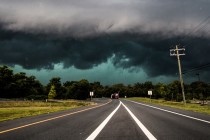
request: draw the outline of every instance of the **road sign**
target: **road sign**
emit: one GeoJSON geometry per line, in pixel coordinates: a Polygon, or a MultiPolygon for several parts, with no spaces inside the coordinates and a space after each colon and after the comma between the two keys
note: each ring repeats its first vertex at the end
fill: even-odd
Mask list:
{"type": "Polygon", "coordinates": [[[90,92],[90,96],[94,96],[94,92],[90,92]]]}
{"type": "Polygon", "coordinates": [[[150,95],[152,95],[152,91],[148,91],[148,95],[152,96],[150,95]]]}

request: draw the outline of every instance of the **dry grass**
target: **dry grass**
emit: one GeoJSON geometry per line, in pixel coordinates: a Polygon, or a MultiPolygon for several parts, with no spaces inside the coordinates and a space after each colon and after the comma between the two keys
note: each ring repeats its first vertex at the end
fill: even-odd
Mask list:
{"type": "Polygon", "coordinates": [[[18,118],[26,117],[29,116],[33,116],[48,113],[65,110],[76,108],[83,106],[91,105],[94,103],[89,102],[70,100],[66,100],[68,101],[50,102],[41,102],[33,101],[35,102],[27,101],[1,101],[0,104],[0,121],[11,120],[18,118]]]}
{"type": "Polygon", "coordinates": [[[210,106],[208,105],[201,106],[200,104],[195,104],[187,103],[185,106],[183,103],[179,102],[166,101],[162,99],[157,100],[157,99],[142,98],[138,97],[134,97],[132,98],[128,98],[128,100],[131,100],[139,102],[143,102],[147,103],[156,104],[160,105],[167,106],[180,109],[184,110],[188,110],[196,112],[208,114],[210,115],[210,106]]]}

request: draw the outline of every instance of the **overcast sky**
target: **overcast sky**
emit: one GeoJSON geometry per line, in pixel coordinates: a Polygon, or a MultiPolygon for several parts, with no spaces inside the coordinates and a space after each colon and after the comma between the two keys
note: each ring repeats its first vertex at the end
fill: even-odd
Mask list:
{"type": "MultiPolygon", "coordinates": [[[[154,83],[163,82],[167,83],[178,79],[178,70],[176,58],[169,55],[169,49],[178,44],[186,47],[186,55],[181,57],[183,71],[189,70],[195,67],[210,63],[209,57],[210,49],[210,1],[208,0],[122,0],[107,0],[105,1],[93,0],[19,0],[0,0],[0,64],[11,66],[15,73],[22,71],[35,76],[45,84],[53,77],[61,77],[62,81],[86,79],[91,82],[95,81],[99,81],[103,84],[123,83],[130,84],[137,82],[153,81],[154,83]]],[[[201,70],[191,72],[184,76],[184,80],[190,82],[197,80],[196,73],[200,73],[200,79],[208,83],[210,78],[209,67],[201,70]]]]}

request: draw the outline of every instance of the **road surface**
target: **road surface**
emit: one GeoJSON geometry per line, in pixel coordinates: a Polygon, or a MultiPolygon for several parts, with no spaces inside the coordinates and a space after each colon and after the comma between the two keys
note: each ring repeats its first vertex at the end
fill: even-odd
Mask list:
{"type": "Polygon", "coordinates": [[[98,105],[54,113],[47,114],[33,117],[29,117],[0,123],[0,140],[85,140],[85,139],[89,140],[93,139],[100,140],[146,140],[150,139],[165,140],[199,140],[203,139],[205,140],[210,139],[210,116],[189,111],[185,111],[161,106],[150,105],[124,100],[119,100],[97,100],[99,101],[98,105]]]}

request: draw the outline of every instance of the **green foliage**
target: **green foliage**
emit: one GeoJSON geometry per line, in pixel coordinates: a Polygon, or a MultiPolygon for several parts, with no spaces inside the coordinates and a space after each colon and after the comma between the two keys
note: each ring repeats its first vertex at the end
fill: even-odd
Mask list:
{"type": "Polygon", "coordinates": [[[96,98],[103,97],[103,91],[104,93],[103,86],[99,83],[101,82],[93,82],[95,83],[90,83],[90,87],[91,91],[93,91],[95,95],[93,96],[96,98]]]}
{"type": "Polygon", "coordinates": [[[89,97],[89,93],[91,89],[90,90],[90,85],[88,81],[84,79],[82,80],[81,80],[75,84],[74,88],[75,94],[75,99],[83,100],[88,98],[89,97]]]}
{"type": "Polygon", "coordinates": [[[66,88],[62,86],[61,82],[61,78],[59,77],[53,77],[48,84],[46,88],[47,89],[47,93],[49,93],[50,90],[52,85],[54,85],[56,92],[57,96],[54,98],[59,99],[66,99],[66,92],[67,92],[66,88]]]}
{"type": "Polygon", "coordinates": [[[42,84],[33,76],[26,76],[26,74],[22,72],[14,74],[13,75],[13,71],[10,68],[6,66],[2,66],[1,68],[0,66],[0,98],[24,98],[31,95],[43,95],[44,93],[44,89],[42,84]]]}
{"type": "MultiPolygon", "coordinates": [[[[166,100],[178,101],[178,102],[183,100],[181,88],[179,81],[174,81],[169,84],[160,83],[154,84],[152,82],[148,81],[144,83],[140,83],[138,82],[132,85],[125,85],[121,83],[107,86],[102,85],[98,82],[89,83],[89,81],[84,79],[79,81],[67,81],[62,84],[60,77],[53,77],[45,87],[37,80],[35,76],[28,76],[22,72],[14,74],[10,68],[6,66],[0,66],[0,98],[18,98],[35,99],[42,100],[49,97],[49,98],[62,99],[73,99],[86,100],[89,96],[89,92],[92,91],[94,92],[94,97],[109,97],[110,99],[111,94],[118,92],[121,98],[125,96],[130,97],[148,97],[148,90],[152,90],[153,92],[152,98],[163,98],[166,100]],[[56,95],[52,92],[52,85],[55,91],[56,95]]],[[[204,100],[209,99],[210,95],[210,86],[206,83],[197,81],[192,83],[189,85],[185,85],[185,90],[186,100],[190,100],[195,99],[204,100]]]]}
{"type": "Polygon", "coordinates": [[[161,98],[165,98],[168,99],[166,98],[170,95],[168,95],[169,93],[168,86],[162,83],[159,83],[155,85],[154,96],[156,99],[161,98]]]}
{"type": "Polygon", "coordinates": [[[56,93],[55,87],[56,86],[52,85],[48,95],[48,99],[54,99],[55,98],[57,94],[56,93]]]}
{"type": "Polygon", "coordinates": [[[168,88],[169,92],[168,90],[169,94],[165,97],[165,99],[175,101],[182,101],[182,97],[181,90],[180,82],[176,80],[177,81],[174,81],[168,85],[168,88]]]}
{"type": "Polygon", "coordinates": [[[210,86],[207,86],[209,85],[205,83],[200,81],[195,82],[191,83],[190,87],[191,86],[192,99],[193,98],[194,98],[202,100],[206,99],[209,95],[209,90],[210,86]]]}
{"type": "Polygon", "coordinates": [[[5,98],[9,96],[11,96],[11,93],[13,92],[9,92],[8,93],[9,89],[11,89],[13,81],[12,77],[13,75],[13,71],[6,66],[2,66],[1,68],[0,66],[0,92],[1,90],[0,98],[5,98]]]}

